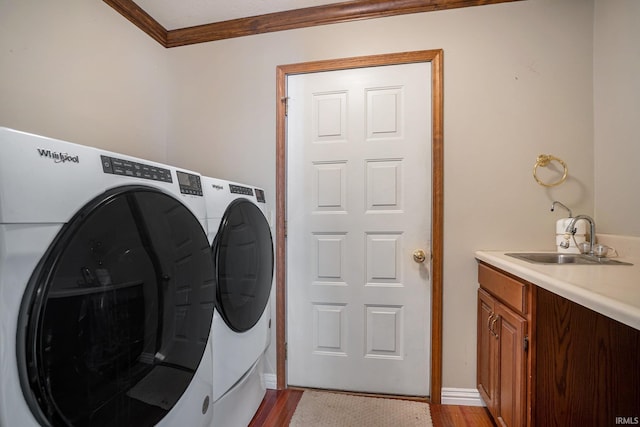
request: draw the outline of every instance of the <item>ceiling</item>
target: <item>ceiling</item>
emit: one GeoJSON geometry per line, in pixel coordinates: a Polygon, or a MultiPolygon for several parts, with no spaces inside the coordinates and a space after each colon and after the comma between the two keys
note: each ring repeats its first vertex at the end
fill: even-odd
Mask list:
{"type": "Polygon", "coordinates": [[[340,2],[333,0],[178,0],[134,0],[135,3],[167,30],[172,30],[248,17],[252,17],[271,13],[331,4],[340,2]]]}

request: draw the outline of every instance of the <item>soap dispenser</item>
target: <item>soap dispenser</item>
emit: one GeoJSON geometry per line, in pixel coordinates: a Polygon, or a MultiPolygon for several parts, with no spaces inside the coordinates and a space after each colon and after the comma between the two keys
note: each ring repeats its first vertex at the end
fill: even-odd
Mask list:
{"type": "Polygon", "coordinates": [[[551,208],[552,213],[555,210],[555,206],[558,205],[567,210],[569,217],[561,218],[556,221],[556,251],[562,253],[580,253],[579,244],[586,241],[586,225],[584,220],[578,220],[574,226],[577,232],[573,235],[566,231],[573,217],[571,210],[562,203],[558,201],[553,201],[551,208]]]}

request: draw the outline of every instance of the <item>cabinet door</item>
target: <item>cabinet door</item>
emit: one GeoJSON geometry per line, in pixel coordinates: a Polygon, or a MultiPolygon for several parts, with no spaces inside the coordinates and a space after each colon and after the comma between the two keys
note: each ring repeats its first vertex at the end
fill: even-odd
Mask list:
{"type": "Polygon", "coordinates": [[[495,300],[488,293],[479,288],[478,292],[477,353],[477,383],[479,392],[481,396],[491,413],[496,417],[498,416],[498,391],[497,386],[498,372],[497,341],[495,331],[490,328],[496,326],[491,324],[495,318],[495,300]]]}
{"type": "Polygon", "coordinates": [[[524,340],[526,333],[526,320],[500,303],[496,303],[494,312],[498,319],[494,328],[497,333],[499,345],[498,351],[499,375],[498,387],[499,391],[499,412],[498,421],[500,425],[511,427],[525,426],[526,371],[525,344],[524,340]]]}

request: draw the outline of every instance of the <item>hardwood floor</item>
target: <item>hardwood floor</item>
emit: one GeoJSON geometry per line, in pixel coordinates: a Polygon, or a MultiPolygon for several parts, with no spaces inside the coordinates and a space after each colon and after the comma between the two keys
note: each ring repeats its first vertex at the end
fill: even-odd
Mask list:
{"type": "MultiPolygon", "coordinates": [[[[302,396],[303,390],[297,389],[288,389],[284,390],[268,390],[264,399],[249,427],[283,427],[288,425],[299,401],[302,396]]],[[[485,407],[454,406],[450,405],[438,405],[430,404],[431,414],[434,427],[496,427],[485,407]]]]}
{"type": "Polygon", "coordinates": [[[287,426],[302,395],[303,391],[296,389],[287,389],[283,390],[267,390],[266,395],[256,413],[249,427],[268,427],[287,426]]]}

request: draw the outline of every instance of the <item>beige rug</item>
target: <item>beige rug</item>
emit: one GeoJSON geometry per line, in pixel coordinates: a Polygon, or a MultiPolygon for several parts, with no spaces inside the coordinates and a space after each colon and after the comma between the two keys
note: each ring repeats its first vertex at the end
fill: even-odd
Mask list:
{"type": "Polygon", "coordinates": [[[371,397],[355,396],[346,394],[312,391],[305,391],[296,409],[289,425],[291,427],[312,427],[316,426],[329,427],[377,427],[409,427],[413,426],[426,427],[432,426],[429,404],[423,402],[371,397]]]}

